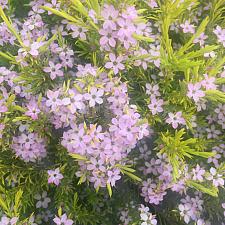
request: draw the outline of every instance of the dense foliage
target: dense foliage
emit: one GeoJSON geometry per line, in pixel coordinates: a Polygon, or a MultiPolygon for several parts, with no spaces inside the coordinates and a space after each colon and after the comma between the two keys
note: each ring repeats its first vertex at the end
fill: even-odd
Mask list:
{"type": "Polygon", "coordinates": [[[225,169],[225,0],[32,0],[0,0],[0,183],[0,225],[31,225],[44,224],[70,225],[74,224],[87,225],[225,225],[225,193],[224,189],[225,169]]]}

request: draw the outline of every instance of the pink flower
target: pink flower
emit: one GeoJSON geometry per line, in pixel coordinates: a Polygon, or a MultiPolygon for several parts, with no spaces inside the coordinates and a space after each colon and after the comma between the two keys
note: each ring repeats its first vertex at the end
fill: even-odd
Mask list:
{"type": "Polygon", "coordinates": [[[214,77],[210,77],[206,74],[204,74],[204,77],[205,79],[201,81],[201,85],[207,90],[215,90],[217,89],[217,85],[215,84],[216,78],[214,77]]]}
{"type": "Polygon", "coordinates": [[[218,39],[218,42],[223,44],[224,48],[225,46],[225,29],[223,29],[219,26],[218,25],[214,31],[213,31],[216,35],[218,39]]]}
{"type": "Polygon", "coordinates": [[[156,1],[154,0],[148,0],[147,4],[152,8],[154,8],[158,7],[158,5],[156,1]]]}
{"type": "Polygon", "coordinates": [[[101,14],[104,19],[103,28],[106,29],[116,30],[117,26],[116,27],[116,22],[115,22],[119,14],[119,12],[115,9],[113,5],[104,5],[104,7],[101,13],[101,14]]]}
{"type": "Polygon", "coordinates": [[[107,172],[108,178],[108,182],[112,185],[110,186],[115,186],[115,182],[118,180],[120,180],[121,176],[120,175],[120,171],[117,169],[112,170],[114,171],[111,170],[107,172]]]}
{"type": "Polygon", "coordinates": [[[77,77],[85,77],[89,75],[94,76],[92,77],[96,77],[97,73],[97,68],[92,66],[91,64],[86,64],[85,66],[81,65],[79,65],[77,66],[78,72],[76,74],[77,77]]]}
{"type": "Polygon", "coordinates": [[[36,102],[34,101],[30,101],[27,106],[27,110],[28,109],[25,113],[25,115],[30,116],[33,120],[37,120],[38,118],[38,114],[41,112],[36,102]]]}
{"type": "Polygon", "coordinates": [[[16,225],[17,221],[18,221],[18,217],[14,217],[11,219],[5,216],[2,216],[0,222],[1,225],[16,225]]]}
{"type": "Polygon", "coordinates": [[[196,168],[195,168],[192,170],[193,174],[193,180],[197,180],[202,182],[203,180],[203,175],[205,174],[205,170],[203,169],[198,165],[197,164],[196,168]]]}
{"type": "Polygon", "coordinates": [[[152,98],[151,101],[151,102],[148,106],[148,107],[151,111],[153,115],[156,115],[158,113],[163,112],[163,110],[162,106],[164,103],[165,102],[161,99],[152,98]]]}
{"type": "MultiPolygon", "coordinates": [[[[45,4],[45,6],[56,9],[59,9],[60,7],[60,2],[59,4],[57,0],[51,0],[51,3],[49,3],[45,4]]],[[[48,15],[51,15],[53,13],[49,11],[48,10],[48,15]]]]}
{"type": "Polygon", "coordinates": [[[116,35],[112,32],[114,31],[107,29],[108,30],[103,29],[100,29],[99,32],[102,36],[100,39],[100,45],[103,47],[108,44],[109,46],[114,47],[116,46],[116,35]]]}
{"type": "Polygon", "coordinates": [[[218,135],[222,134],[221,133],[221,131],[216,129],[215,125],[211,125],[211,127],[207,128],[206,127],[207,137],[209,139],[213,138],[214,139],[218,138],[218,135]]]}
{"type": "Polygon", "coordinates": [[[64,214],[60,217],[57,217],[57,216],[52,220],[58,225],[72,225],[73,223],[74,222],[70,219],[68,219],[66,214],[64,214]]]}
{"type": "Polygon", "coordinates": [[[8,108],[4,105],[2,104],[4,103],[3,100],[0,100],[0,117],[2,112],[3,113],[7,112],[8,108]]]}
{"type": "Polygon", "coordinates": [[[180,111],[178,112],[175,114],[174,114],[170,112],[168,115],[169,116],[166,120],[166,121],[168,124],[172,124],[172,126],[175,130],[177,128],[179,124],[185,125],[186,124],[185,120],[182,116],[182,112],[180,111]]]}
{"type": "Polygon", "coordinates": [[[74,25],[74,24],[70,25],[69,26],[72,31],[72,37],[75,38],[79,38],[83,40],[86,40],[86,33],[88,30],[86,28],[74,25]]]}
{"type": "Polygon", "coordinates": [[[46,104],[47,106],[52,108],[52,110],[56,110],[58,106],[62,105],[61,104],[61,100],[59,98],[59,91],[54,91],[56,92],[49,90],[47,92],[48,101],[47,99],[46,104]]]}
{"type": "Polygon", "coordinates": [[[74,114],[75,113],[79,110],[85,109],[85,105],[83,101],[84,101],[84,96],[81,94],[77,93],[73,90],[70,89],[68,92],[69,94],[69,106],[68,106],[71,112],[72,113],[74,114]]]}
{"type": "Polygon", "coordinates": [[[30,43],[30,41],[29,40],[25,40],[24,43],[24,44],[28,49],[29,50],[25,49],[19,49],[18,53],[22,53],[24,57],[28,54],[26,53],[28,53],[34,57],[37,57],[39,54],[39,48],[45,43],[41,42],[36,42],[30,43]]]}
{"type": "Polygon", "coordinates": [[[150,98],[155,98],[159,96],[160,96],[159,88],[158,84],[155,85],[147,83],[146,86],[146,94],[150,95],[150,98]]]}
{"type": "Polygon", "coordinates": [[[188,91],[187,95],[189,98],[193,98],[194,101],[197,102],[203,97],[205,96],[204,90],[203,92],[201,89],[201,83],[197,83],[195,84],[189,83],[188,86],[188,91]]]}
{"type": "Polygon", "coordinates": [[[224,180],[222,175],[217,173],[217,170],[215,168],[211,167],[210,169],[210,173],[211,175],[206,179],[211,180],[213,181],[213,185],[216,187],[220,187],[219,186],[223,187],[224,185],[224,180]]]}
{"type": "Polygon", "coordinates": [[[94,107],[96,103],[101,104],[103,103],[103,99],[102,97],[104,93],[104,90],[103,89],[99,89],[99,91],[96,87],[92,87],[90,90],[90,93],[88,93],[84,94],[84,98],[89,101],[89,105],[90,107],[94,107]]]}
{"type": "Polygon", "coordinates": [[[190,33],[194,34],[195,33],[195,29],[194,25],[191,25],[189,21],[185,21],[185,23],[180,25],[181,28],[183,28],[183,32],[186,33],[190,33]]]}
{"type": "MultiPolygon", "coordinates": [[[[222,208],[225,209],[225,203],[222,203],[222,208]]],[[[225,210],[224,212],[224,218],[225,216],[225,210]]]]}
{"type": "Polygon", "coordinates": [[[13,142],[11,146],[17,156],[24,160],[25,162],[29,162],[29,161],[33,162],[46,156],[47,155],[45,146],[46,146],[45,140],[39,137],[37,133],[31,133],[25,134],[27,133],[23,133],[19,136],[15,137],[13,137],[13,142]]]}
{"type": "Polygon", "coordinates": [[[0,6],[2,9],[6,9],[4,8],[8,9],[8,0],[0,0],[0,6]]]}
{"type": "Polygon", "coordinates": [[[88,14],[90,17],[91,19],[92,17],[93,22],[97,24],[98,22],[97,18],[96,17],[96,12],[92,9],[90,10],[89,10],[88,14]]]}
{"type": "Polygon", "coordinates": [[[51,61],[49,61],[49,67],[46,67],[42,70],[44,70],[44,72],[50,73],[50,76],[53,81],[57,76],[62,77],[63,75],[63,71],[59,70],[62,68],[62,65],[58,63],[59,64],[55,64],[51,61]]]}
{"type": "Polygon", "coordinates": [[[126,11],[122,13],[122,17],[128,20],[134,20],[138,18],[138,13],[134,6],[128,6],[126,9],[126,11]]]}
{"type": "Polygon", "coordinates": [[[120,27],[120,28],[117,34],[120,38],[125,38],[125,37],[129,39],[133,36],[132,35],[135,31],[135,27],[132,21],[131,21],[124,19],[120,18],[117,22],[120,27]]]}
{"type": "Polygon", "coordinates": [[[48,170],[48,176],[49,174],[48,183],[53,183],[58,186],[60,182],[60,181],[63,177],[64,176],[60,173],[59,168],[54,169],[56,170],[48,170]]]}
{"type": "Polygon", "coordinates": [[[121,56],[119,56],[116,58],[115,54],[111,53],[109,55],[110,62],[107,62],[105,65],[106,68],[109,69],[113,69],[115,76],[119,71],[120,70],[124,70],[125,68],[125,67],[121,62],[123,61],[123,57],[121,56]]]}
{"type": "Polygon", "coordinates": [[[203,33],[201,33],[199,37],[198,37],[192,42],[195,43],[199,43],[201,47],[202,46],[203,46],[205,42],[205,38],[206,39],[209,37],[203,33]]]}

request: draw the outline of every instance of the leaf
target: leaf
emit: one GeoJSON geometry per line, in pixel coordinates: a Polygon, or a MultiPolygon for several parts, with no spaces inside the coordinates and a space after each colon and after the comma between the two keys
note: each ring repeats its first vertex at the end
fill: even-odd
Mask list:
{"type": "Polygon", "coordinates": [[[7,101],[7,105],[8,107],[12,105],[15,100],[15,96],[16,97],[14,94],[10,96],[7,101]]]}
{"type": "Polygon", "coordinates": [[[87,161],[87,158],[84,156],[82,156],[78,154],[70,153],[69,155],[73,158],[75,159],[87,161]]]}
{"type": "Polygon", "coordinates": [[[86,0],[87,3],[89,3],[89,7],[92,9],[94,9],[94,10],[98,15],[100,12],[100,6],[98,0],[86,0]]]}
{"type": "Polygon", "coordinates": [[[216,79],[216,82],[215,83],[219,85],[221,84],[225,84],[225,78],[220,78],[216,79]]]}
{"type": "Polygon", "coordinates": [[[210,188],[203,186],[203,185],[190,180],[188,182],[187,180],[187,185],[196,189],[197,190],[210,195],[214,197],[218,197],[218,188],[217,188],[213,186],[210,188]]]}
{"type": "Polygon", "coordinates": [[[26,110],[20,106],[18,105],[16,105],[12,107],[14,108],[12,109],[20,111],[21,112],[25,112],[26,110]]]}
{"type": "Polygon", "coordinates": [[[208,72],[209,76],[213,76],[217,75],[222,68],[223,68],[225,61],[225,56],[219,60],[214,66],[213,64],[213,68],[208,72]]]}
{"type": "Polygon", "coordinates": [[[210,100],[212,101],[225,103],[225,93],[221,91],[217,90],[209,90],[205,91],[206,96],[205,97],[210,100]]]}
{"type": "Polygon", "coordinates": [[[138,181],[139,182],[143,181],[142,180],[142,179],[131,173],[122,169],[121,168],[121,172],[127,175],[134,180],[138,181]]]}
{"type": "Polygon", "coordinates": [[[63,208],[59,207],[58,212],[58,216],[61,217],[62,215],[62,209],[63,208]]]}
{"type": "Polygon", "coordinates": [[[6,59],[13,62],[17,62],[15,60],[15,57],[11,56],[8,54],[0,51],[0,56],[1,56],[6,59]]]}
{"type": "Polygon", "coordinates": [[[78,185],[82,184],[83,183],[84,183],[86,176],[86,174],[83,174],[80,178],[78,182],[78,185]]]}
{"type": "Polygon", "coordinates": [[[193,51],[184,55],[185,58],[191,59],[202,56],[206,53],[208,53],[217,49],[218,49],[218,46],[212,45],[210,46],[204,46],[206,47],[199,49],[201,50],[193,51]]]}
{"type": "Polygon", "coordinates": [[[140,35],[138,35],[134,33],[133,36],[136,40],[142,41],[149,42],[149,43],[154,42],[154,38],[153,40],[152,38],[140,35]]]}
{"type": "Polygon", "coordinates": [[[121,168],[119,169],[125,170],[132,173],[136,171],[136,170],[133,169],[128,167],[128,165],[126,166],[118,164],[116,164],[116,167],[121,168]]]}
{"type": "Polygon", "coordinates": [[[41,7],[41,8],[47,11],[49,11],[56,15],[64,18],[68,20],[76,23],[80,21],[77,20],[72,16],[63,11],[61,11],[54,9],[50,7],[44,6],[41,7]]]}
{"type": "Polygon", "coordinates": [[[112,193],[112,189],[110,183],[107,182],[107,189],[110,197],[111,199],[112,193]]]}
{"type": "Polygon", "coordinates": [[[78,203],[79,197],[78,199],[78,194],[79,193],[75,192],[73,200],[73,207],[76,208],[78,203]]]}
{"type": "Polygon", "coordinates": [[[14,211],[17,215],[18,214],[18,210],[21,204],[21,200],[23,193],[22,189],[19,189],[16,194],[15,197],[14,211]]]}
{"type": "Polygon", "coordinates": [[[83,5],[80,0],[70,0],[75,7],[73,8],[82,14],[83,15],[87,17],[88,17],[88,12],[87,12],[85,7],[83,5]]]}
{"type": "Polygon", "coordinates": [[[41,105],[42,97],[42,93],[40,93],[38,97],[38,101],[37,101],[39,108],[41,105]]]}
{"type": "Polygon", "coordinates": [[[205,158],[213,157],[215,154],[214,152],[202,152],[190,150],[185,151],[193,155],[199,156],[205,158]]]}
{"type": "Polygon", "coordinates": [[[9,211],[8,207],[5,200],[3,199],[1,195],[0,196],[0,205],[5,211],[9,211]]]}
{"type": "Polygon", "coordinates": [[[15,122],[13,123],[20,121],[29,121],[30,117],[24,116],[19,116],[21,117],[17,117],[12,120],[12,122],[15,122]]]}

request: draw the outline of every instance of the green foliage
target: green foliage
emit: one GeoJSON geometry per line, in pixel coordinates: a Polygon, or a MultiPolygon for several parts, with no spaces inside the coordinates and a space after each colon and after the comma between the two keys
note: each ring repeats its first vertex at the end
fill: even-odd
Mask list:
{"type": "Polygon", "coordinates": [[[218,197],[218,188],[217,188],[214,186],[207,184],[204,185],[193,181],[191,180],[189,181],[187,181],[187,185],[190,187],[192,187],[201,192],[204,193],[208,194],[214,197],[218,197]]]}
{"type": "MultiPolygon", "coordinates": [[[[171,133],[167,131],[166,133],[161,133],[161,136],[157,141],[158,144],[163,146],[160,151],[162,153],[166,153],[170,162],[173,167],[173,176],[175,180],[179,177],[180,173],[179,172],[185,164],[185,158],[187,158],[192,159],[194,155],[197,156],[206,158],[210,157],[214,155],[214,153],[210,152],[203,152],[198,150],[200,149],[196,149],[196,144],[200,141],[196,138],[189,138],[185,140],[184,141],[184,137],[186,133],[184,129],[182,129],[178,131],[176,130],[174,135],[171,135],[171,133]]],[[[202,144],[201,149],[202,149],[206,148],[202,144]]]]}

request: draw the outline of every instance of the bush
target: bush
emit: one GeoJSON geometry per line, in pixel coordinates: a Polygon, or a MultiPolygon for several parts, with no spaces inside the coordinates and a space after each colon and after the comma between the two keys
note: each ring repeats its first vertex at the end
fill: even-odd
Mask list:
{"type": "Polygon", "coordinates": [[[48,0],[27,1],[23,0],[0,0],[0,58],[0,178],[0,191],[1,225],[15,224],[26,225],[34,224],[133,225],[224,225],[225,209],[224,187],[225,169],[224,159],[225,155],[225,50],[225,0],[203,1],[197,0],[48,0]]]}

